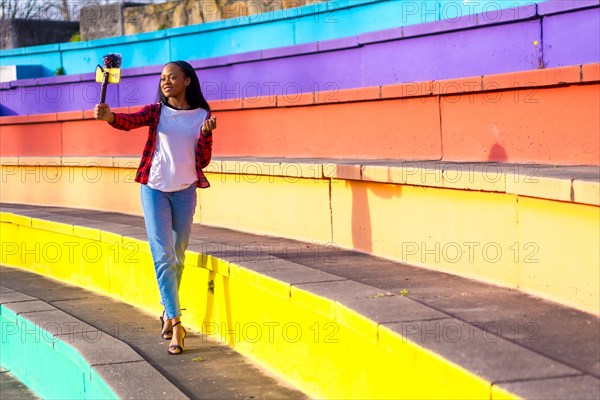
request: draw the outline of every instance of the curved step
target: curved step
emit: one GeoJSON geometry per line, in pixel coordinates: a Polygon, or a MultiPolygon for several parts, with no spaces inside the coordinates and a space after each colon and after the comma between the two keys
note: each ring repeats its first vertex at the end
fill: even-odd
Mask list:
{"type": "MultiPolygon", "coordinates": [[[[2,350],[0,360],[2,367],[8,370],[42,398],[108,398],[117,399],[140,398],[160,398],[167,392],[172,399],[189,399],[177,387],[170,382],[128,345],[112,332],[102,331],[40,299],[0,285],[0,315],[2,322],[2,350]]],[[[9,284],[11,273],[2,268],[2,285],[9,284]]],[[[126,324],[125,321],[114,322],[126,324]]]]}
{"type": "MultiPolygon", "coordinates": [[[[567,391],[577,397],[593,398],[598,395],[600,371],[599,318],[506,289],[346,251],[323,255],[329,248],[272,237],[256,236],[207,226],[195,226],[186,264],[182,297],[187,306],[190,324],[200,327],[247,355],[285,376],[312,396],[354,398],[375,397],[492,397],[511,396],[561,398],[567,391]]],[[[2,205],[2,210],[24,215],[10,223],[2,222],[3,233],[27,241],[30,247],[37,241],[42,249],[49,243],[74,242],[100,245],[109,260],[104,269],[79,254],[78,261],[51,265],[31,264],[32,254],[21,267],[109,293],[117,298],[148,309],[156,309],[158,302],[152,291],[124,291],[130,278],[146,288],[153,280],[141,218],[113,213],[18,205],[2,205]],[[117,243],[135,245],[134,262],[129,265],[108,248],[116,239],[117,243]]]]}
{"type": "MultiPolygon", "coordinates": [[[[320,243],[334,243],[336,247],[352,249],[398,261],[517,289],[599,315],[600,277],[599,197],[600,169],[596,166],[553,166],[486,163],[407,162],[306,160],[233,158],[213,161],[206,169],[212,188],[199,193],[196,222],[246,231],[320,243]],[[577,273],[565,275],[566,266],[577,273]]],[[[102,158],[21,158],[7,161],[2,166],[3,184],[12,189],[0,191],[1,202],[63,206],[110,211],[115,209],[140,216],[139,187],[132,179],[138,159],[102,158]]]]}

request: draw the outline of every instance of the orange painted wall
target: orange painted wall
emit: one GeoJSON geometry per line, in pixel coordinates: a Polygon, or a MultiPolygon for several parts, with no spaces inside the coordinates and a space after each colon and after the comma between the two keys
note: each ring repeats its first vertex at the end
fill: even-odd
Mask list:
{"type": "Polygon", "coordinates": [[[215,136],[214,153],[221,156],[294,157],[375,159],[379,158],[414,159],[439,159],[441,155],[438,105],[435,97],[416,98],[345,103],[283,108],[265,108],[250,110],[245,109],[220,112],[218,136],[215,136]]]}
{"type": "Polygon", "coordinates": [[[48,122],[50,123],[28,124],[14,124],[16,125],[4,124],[0,125],[0,156],[36,156],[59,155],[62,153],[61,145],[62,139],[61,125],[56,122],[48,122]]]}
{"type": "Polygon", "coordinates": [[[486,93],[478,93],[460,97],[458,102],[449,97],[441,99],[444,160],[464,161],[463,160],[553,164],[600,164],[600,85],[582,85],[556,88],[536,88],[486,93]]]}
{"type": "Polygon", "coordinates": [[[117,130],[113,128],[105,122],[90,120],[81,120],[62,122],[62,151],[61,155],[66,156],[95,155],[105,156],[109,155],[132,156],[141,156],[147,136],[147,128],[140,128],[128,132],[117,130]]]}
{"type": "MultiPolygon", "coordinates": [[[[434,82],[427,82],[337,91],[334,96],[326,93],[306,93],[294,102],[278,97],[266,97],[250,102],[240,98],[211,104],[219,118],[219,128],[215,135],[213,155],[218,156],[282,157],[297,158],[436,160],[479,162],[485,161],[557,164],[583,164],[600,165],[600,95],[600,82],[588,72],[589,66],[570,67],[434,82]]],[[[146,127],[128,133],[117,131],[105,123],[91,120],[91,112],[67,113],[0,118],[1,141],[0,156],[140,156],[146,137],[146,127]]]]}

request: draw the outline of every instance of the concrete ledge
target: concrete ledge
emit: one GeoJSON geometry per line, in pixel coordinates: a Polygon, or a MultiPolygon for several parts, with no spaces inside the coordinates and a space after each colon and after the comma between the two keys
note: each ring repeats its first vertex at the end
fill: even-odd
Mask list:
{"type": "Polygon", "coordinates": [[[550,379],[542,379],[523,382],[516,382],[498,383],[507,390],[521,393],[524,398],[535,398],[546,399],[555,398],[559,399],[586,400],[594,400],[598,398],[598,391],[594,389],[594,385],[599,384],[595,379],[588,376],[576,374],[568,377],[558,377],[550,379]],[[579,388],[575,393],[571,388],[579,388]]]}
{"type": "MultiPolygon", "coordinates": [[[[313,379],[311,373],[327,372],[323,381],[316,381],[322,390],[332,390],[331,382],[346,387],[332,378],[347,379],[350,391],[361,385],[358,374],[368,382],[366,387],[381,390],[389,399],[398,387],[389,386],[390,381],[399,384],[405,397],[413,397],[425,389],[429,395],[454,393],[462,399],[466,396],[495,398],[520,396],[537,397],[538,382],[547,381],[552,385],[567,384],[574,398],[598,395],[597,385],[600,372],[592,362],[599,345],[592,338],[599,318],[570,309],[486,285],[465,282],[458,278],[421,270],[409,274],[411,283],[397,277],[408,273],[404,266],[395,264],[396,270],[388,270],[374,257],[361,258],[355,253],[342,254],[335,264],[327,267],[314,253],[297,254],[290,259],[281,259],[273,246],[264,254],[257,252],[259,259],[230,258],[228,262],[215,256],[220,246],[229,243],[223,251],[228,257],[236,256],[234,241],[278,243],[282,238],[259,238],[202,226],[205,235],[213,239],[217,249],[207,258],[190,248],[182,296],[190,305],[190,314],[213,331],[220,321],[229,324],[228,337],[234,347],[256,360],[260,360],[285,375],[298,379],[298,368],[303,368],[302,377],[313,379]],[[336,338],[337,342],[315,341],[313,337],[298,337],[296,341],[270,342],[266,339],[235,342],[234,323],[255,328],[262,322],[281,325],[288,321],[304,329],[319,327],[333,328],[325,338],[336,338]],[[506,328],[518,323],[522,330],[526,325],[519,320],[521,314],[545,329],[540,334],[541,345],[523,339],[531,338],[527,330],[512,337],[506,328]],[[590,346],[577,362],[568,361],[566,355],[556,356],[556,342],[571,352],[584,351],[582,346],[590,346]],[[397,289],[381,288],[381,283],[391,279],[393,271],[397,289]],[[421,288],[410,288],[405,297],[398,289],[413,284],[421,288]],[[482,312],[489,318],[500,314],[493,324],[480,318],[482,312]],[[449,300],[431,301],[431,292],[449,300]],[[552,324],[558,320],[564,329],[552,329],[552,324]],[[430,297],[419,295],[420,290],[429,290],[430,297]],[[592,360],[584,367],[583,359],[592,360]],[[474,292],[469,285],[479,286],[474,292]],[[439,393],[433,388],[444,388],[439,393]]],[[[54,223],[69,214],[91,220],[81,228],[95,226],[97,221],[112,219],[99,212],[58,210],[14,205],[13,211],[24,215],[45,212],[53,215],[54,223]]],[[[145,261],[136,266],[136,279],[154,279],[143,271],[152,268],[145,261]]],[[[23,304],[31,301],[0,288],[0,294],[11,298],[11,304],[23,304]]],[[[152,308],[153,296],[133,301],[145,308],[152,308]]],[[[118,289],[111,294],[123,300],[134,300],[118,289]]],[[[195,246],[205,246],[209,243],[197,236],[195,246]]],[[[315,387],[308,383],[309,393],[317,393],[315,387]]],[[[122,222],[135,219],[122,215],[122,222]]],[[[45,236],[28,236],[43,241],[45,236]]],[[[129,275],[121,272],[119,280],[129,275]]],[[[124,235],[118,229],[113,235],[124,235]]]]}
{"type": "Polygon", "coordinates": [[[3,293],[14,292],[14,290],[3,286],[0,286],[0,293],[3,293]]]}
{"type": "Polygon", "coordinates": [[[109,383],[113,391],[118,395],[120,399],[158,399],[162,398],[169,399],[189,399],[179,389],[168,381],[150,364],[144,361],[139,362],[121,363],[98,365],[94,366],[93,370],[107,382],[109,383]],[[138,386],[134,389],[130,388],[138,382],[138,386]]]}
{"type": "Polygon", "coordinates": [[[473,326],[468,326],[462,321],[455,319],[448,319],[382,324],[383,328],[391,330],[445,358],[452,360],[472,372],[491,382],[502,382],[516,380],[528,380],[548,378],[568,377],[578,373],[575,369],[562,365],[534,352],[529,352],[524,356],[522,347],[500,338],[495,337],[490,333],[473,326]],[[504,368],[513,363],[515,359],[519,360],[519,368],[504,368]]]}
{"type": "MultiPolygon", "coordinates": [[[[558,166],[539,164],[527,164],[452,162],[447,161],[343,160],[268,158],[214,158],[204,171],[213,174],[232,174],[244,176],[264,176],[290,178],[303,178],[317,180],[349,180],[429,187],[504,193],[567,202],[600,206],[600,166],[558,166]]],[[[50,169],[60,167],[68,169],[76,168],[95,169],[100,167],[136,169],[139,163],[139,157],[60,157],[0,157],[0,166],[4,166],[3,176],[34,174],[45,177],[50,169]]],[[[294,179],[288,179],[292,184],[294,179]]]]}
{"type": "MultiPolygon", "coordinates": [[[[274,159],[228,158],[214,161],[205,170],[212,184],[211,190],[200,190],[195,222],[245,231],[319,243],[323,258],[335,256],[340,248],[351,249],[397,261],[516,289],[596,314],[598,310],[598,239],[599,167],[477,163],[411,162],[304,159],[274,159]],[[564,277],[564,267],[574,263],[578,272],[564,277]],[[551,224],[556,232],[538,228],[551,224]]],[[[141,216],[138,185],[132,180],[136,159],[109,158],[102,159],[102,165],[132,165],[125,168],[92,166],[86,158],[79,160],[84,165],[76,168],[77,158],[60,158],[65,167],[36,165],[35,159],[18,158],[15,164],[2,165],[3,180],[12,190],[0,192],[2,202],[49,205],[123,212],[141,216]]],[[[10,237],[12,227],[19,224],[21,232],[39,232],[33,240],[43,240],[43,232],[74,236],[80,248],[112,253],[111,248],[125,247],[120,256],[126,258],[147,250],[145,225],[123,226],[123,216],[118,214],[83,228],[69,228],[84,224],[79,215],[61,218],[66,227],[43,222],[54,217],[41,209],[23,216],[10,214],[1,216],[5,236],[10,237]]],[[[210,237],[197,236],[189,247],[196,252],[194,264],[227,278],[231,273],[228,263],[270,259],[264,247],[248,244],[214,246],[210,237]]],[[[82,262],[81,268],[99,288],[105,286],[104,265],[82,262]]],[[[278,248],[281,257],[308,251],[303,248],[278,248]]],[[[9,256],[18,253],[20,241],[12,241],[3,252],[9,256]]],[[[51,273],[51,268],[36,265],[30,257],[27,264],[38,273],[51,273]]],[[[279,277],[273,274],[272,279],[255,280],[257,285],[273,286],[279,277]]],[[[283,298],[290,293],[289,287],[277,289],[283,298]]],[[[45,250],[50,257],[56,251],[49,243],[45,250]]]]}
{"type": "MultiPolygon", "coordinates": [[[[174,385],[158,372],[127,344],[105,332],[100,331],[47,303],[16,291],[2,291],[0,293],[0,304],[14,313],[17,319],[9,321],[18,325],[23,321],[27,321],[37,326],[39,336],[51,341],[53,349],[69,357],[69,353],[74,351],[80,354],[86,361],[88,365],[80,367],[88,369],[83,375],[92,380],[89,370],[95,371],[120,399],[162,398],[187,399],[185,395],[174,385]]],[[[10,360],[4,360],[6,365],[10,366],[10,360]]]]}

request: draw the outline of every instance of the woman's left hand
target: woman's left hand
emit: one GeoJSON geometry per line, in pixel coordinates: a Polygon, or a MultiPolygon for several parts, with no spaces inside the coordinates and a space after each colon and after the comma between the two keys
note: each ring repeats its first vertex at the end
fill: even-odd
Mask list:
{"type": "Polygon", "coordinates": [[[204,136],[207,136],[211,134],[214,129],[216,129],[217,125],[216,116],[212,116],[211,118],[205,120],[203,124],[201,129],[204,136]]]}

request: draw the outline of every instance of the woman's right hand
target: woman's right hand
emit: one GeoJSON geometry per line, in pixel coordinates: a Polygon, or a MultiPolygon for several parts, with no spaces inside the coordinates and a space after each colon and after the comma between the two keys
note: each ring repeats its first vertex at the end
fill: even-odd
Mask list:
{"type": "Polygon", "coordinates": [[[115,117],[114,116],[114,115],[111,111],[109,105],[104,103],[99,103],[101,104],[97,104],[94,108],[94,117],[97,121],[98,120],[106,121],[110,123],[114,122],[115,117]]]}

